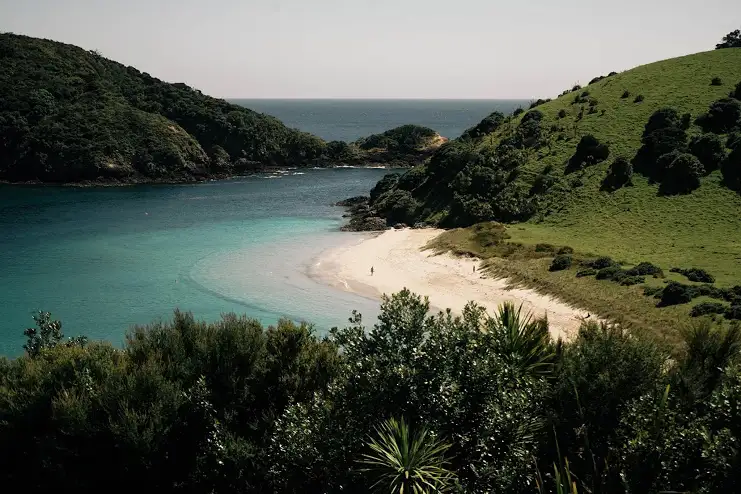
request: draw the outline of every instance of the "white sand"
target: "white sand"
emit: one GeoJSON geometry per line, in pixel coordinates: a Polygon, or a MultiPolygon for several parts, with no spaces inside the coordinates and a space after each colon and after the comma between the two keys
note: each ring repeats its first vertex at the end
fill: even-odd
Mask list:
{"type": "Polygon", "coordinates": [[[485,278],[479,270],[479,259],[454,257],[448,254],[438,255],[428,250],[422,250],[429,241],[440,234],[443,230],[419,229],[388,230],[381,234],[356,234],[358,241],[350,245],[329,250],[322,254],[309,271],[312,276],[337,288],[380,299],[381,294],[391,294],[406,288],[417,294],[428,296],[431,306],[438,310],[449,308],[458,315],[469,301],[475,301],[492,315],[500,303],[510,301],[537,316],[547,315],[553,337],[566,339],[573,336],[587,313],[548,296],[529,289],[509,288],[508,280],[485,278]],[[375,273],[371,276],[370,271],[372,266],[375,273]]]}

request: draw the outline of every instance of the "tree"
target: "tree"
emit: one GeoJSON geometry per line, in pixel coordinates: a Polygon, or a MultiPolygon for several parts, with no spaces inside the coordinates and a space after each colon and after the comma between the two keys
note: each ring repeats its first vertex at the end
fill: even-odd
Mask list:
{"type": "Polygon", "coordinates": [[[413,433],[403,418],[399,421],[391,418],[376,429],[375,435],[368,444],[371,453],[364,453],[359,462],[362,466],[360,471],[368,475],[373,483],[370,487],[373,492],[397,494],[429,494],[448,491],[452,488],[455,476],[446,466],[445,453],[451,445],[436,438],[424,427],[417,427],[413,433]]]}
{"type": "Polygon", "coordinates": [[[618,156],[611,164],[607,174],[603,181],[602,188],[605,190],[613,191],[627,185],[632,185],[633,166],[627,158],[623,156],[618,156]]]}
{"type": "Polygon", "coordinates": [[[730,131],[741,124],[741,101],[734,98],[725,98],[712,103],[707,113],[699,116],[696,122],[707,131],[722,134],[730,131]]]}
{"type": "Polygon", "coordinates": [[[24,334],[27,338],[27,343],[23,346],[29,356],[34,357],[38,356],[41,351],[45,349],[54,347],[62,341],[63,335],[61,328],[61,322],[57,320],[52,320],[50,312],[39,311],[33,318],[37,327],[35,328],[29,328],[24,331],[24,334]]]}
{"type": "Polygon", "coordinates": [[[726,35],[722,38],[722,42],[716,45],[716,49],[732,48],[736,48],[741,47],[741,30],[734,30],[726,35]]]}
{"type": "Polygon", "coordinates": [[[706,172],[710,172],[719,168],[725,158],[725,146],[721,137],[712,133],[706,133],[699,136],[695,136],[690,140],[689,151],[700,160],[706,172]]]}

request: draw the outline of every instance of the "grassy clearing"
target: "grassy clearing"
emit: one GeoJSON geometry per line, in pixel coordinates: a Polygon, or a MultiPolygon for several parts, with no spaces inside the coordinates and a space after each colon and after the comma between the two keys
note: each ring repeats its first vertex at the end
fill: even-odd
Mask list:
{"type": "MultiPolygon", "coordinates": [[[[661,308],[656,307],[657,299],[643,295],[644,286],[663,287],[665,283],[672,280],[687,284],[693,284],[681,275],[669,272],[670,264],[656,262],[665,272],[665,277],[659,279],[648,276],[644,285],[624,286],[608,280],[598,280],[592,276],[577,278],[575,273],[581,268],[576,264],[567,270],[550,272],[549,268],[555,252],[566,245],[575,249],[575,258],[602,255],[606,253],[591,249],[582,249],[583,245],[594,246],[588,243],[575,246],[573,242],[564,242],[556,235],[533,236],[529,225],[517,225],[506,227],[496,224],[481,224],[470,228],[449,230],[431,242],[429,247],[437,251],[449,251],[459,255],[475,256],[484,260],[484,269],[492,276],[508,278],[514,286],[525,286],[554,296],[672,346],[680,342],[680,330],[692,321],[689,312],[694,305],[708,301],[718,301],[703,297],[695,299],[692,303],[661,308]],[[550,246],[537,242],[544,238],[551,240],[550,246]]],[[[622,251],[627,257],[613,255],[614,259],[624,263],[627,268],[641,261],[652,261],[629,250],[622,251]]],[[[719,323],[728,324],[719,318],[719,323]]]]}

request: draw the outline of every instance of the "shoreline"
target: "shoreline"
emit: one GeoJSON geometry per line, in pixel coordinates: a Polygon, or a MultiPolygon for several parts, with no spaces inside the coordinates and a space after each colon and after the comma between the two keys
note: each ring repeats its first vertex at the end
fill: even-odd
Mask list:
{"type": "Polygon", "coordinates": [[[356,240],[324,252],[311,264],[308,275],[317,281],[338,289],[376,300],[380,300],[382,294],[391,294],[406,288],[415,293],[429,297],[430,306],[435,312],[449,308],[456,314],[460,314],[464,306],[471,300],[484,307],[492,315],[501,303],[509,301],[538,317],[548,316],[551,334],[555,339],[562,338],[566,341],[575,335],[588,312],[569,305],[551,296],[541,294],[531,289],[511,288],[507,280],[491,278],[479,270],[480,259],[455,257],[450,254],[438,254],[424,249],[428,242],[440,234],[444,230],[430,229],[403,229],[371,233],[354,233],[356,240]],[[369,273],[372,265],[374,274],[369,273]]]}
{"type": "MultiPolygon", "coordinates": [[[[128,181],[106,180],[99,181],[95,180],[89,180],[77,182],[61,182],[27,181],[10,181],[0,179],[0,185],[22,187],[54,187],[77,188],[110,187],[127,187],[149,185],[194,185],[216,181],[224,181],[257,176],[255,175],[282,173],[292,171],[336,169],[379,169],[388,170],[400,168],[391,164],[370,163],[361,165],[340,165],[318,166],[286,167],[277,167],[241,174],[215,175],[203,178],[193,179],[136,180],[128,181]]],[[[412,168],[408,165],[401,168],[412,168]]]]}

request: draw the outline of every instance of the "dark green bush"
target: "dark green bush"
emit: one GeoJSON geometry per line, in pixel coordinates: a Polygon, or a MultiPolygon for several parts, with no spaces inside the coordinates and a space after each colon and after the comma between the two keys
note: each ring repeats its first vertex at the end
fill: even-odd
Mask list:
{"type": "Polygon", "coordinates": [[[482,137],[496,131],[504,121],[505,117],[501,112],[495,111],[486,117],[475,126],[464,131],[461,137],[463,139],[469,138],[474,139],[482,137]]]}
{"type": "Polygon", "coordinates": [[[572,254],[574,253],[574,249],[572,247],[568,246],[563,246],[558,250],[557,254],[572,254]]]}
{"type": "Polygon", "coordinates": [[[641,139],[643,144],[637,153],[633,161],[636,171],[637,171],[657,181],[662,181],[667,169],[678,155],[686,151],[687,133],[682,129],[673,125],[672,127],[660,128],[654,130],[650,132],[641,139]]]}
{"type": "Polygon", "coordinates": [[[722,85],[722,81],[720,77],[713,77],[711,81],[711,85],[714,86],[720,86],[722,85]]]}
{"type": "Polygon", "coordinates": [[[612,71],[608,74],[607,78],[608,77],[611,77],[618,74],[618,72],[612,71]]]}
{"type": "Polygon", "coordinates": [[[582,88],[581,86],[577,84],[578,85],[573,86],[571,90],[571,92],[574,92],[580,90],[582,88]]]}
{"type": "Polygon", "coordinates": [[[741,304],[736,304],[738,305],[733,305],[727,309],[725,313],[725,317],[730,320],[741,320],[741,304]]]}
{"type": "Polygon", "coordinates": [[[395,187],[399,181],[400,175],[399,173],[390,173],[381,178],[373,187],[370,192],[370,197],[372,203],[381,196],[381,195],[395,187]]]}
{"type": "Polygon", "coordinates": [[[572,256],[567,254],[560,254],[555,257],[552,262],[551,266],[549,267],[549,271],[558,271],[567,269],[571,267],[572,263],[572,256]]]}
{"type": "Polygon", "coordinates": [[[664,171],[660,191],[666,194],[680,194],[689,193],[699,187],[701,177],[705,174],[705,170],[701,162],[694,155],[687,153],[681,153],[672,160],[664,171]]]}
{"type": "Polygon", "coordinates": [[[591,268],[585,268],[587,269],[582,269],[578,271],[577,270],[576,276],[577,278],[596,275],[597,271],[595,269],[591,268]]]}
{"type": "Polygon", "coordinates": [[[536,107],[551,101],[551,99],[549,98],[547,99],[539,99],[530,103],[529,109],[531,109],[536,108],[536,107]]]}
{"type": "Polygon", "coordinates": [[[691,309],[690,314],[691,317],[697,317],[705,315],[714,314],[724,314],[726,310],[727,306],[724,304],[716,302],[703,302],[696,305],[691,309]]]}
{"type": "Polygon", "coordinates": [[[626,271],[629,276],[646,276],[648,275],[656,277],[663,277],[664,275],[663,270],[659,267],[649,262],[642,262],[626,271]]]}
{"type": "Polygon", "coordinates": [[[644,101],[644,99],[645,99],[643,95],[640,94],[636,96],[634,100],[634,103],[639,103],[644,101]]]}
{"type": "Polygon", "coordinates": [[[524,113],[524,109],[522,108],[518,108],[514,110],[512,114],[515,118],[516,117],[524,113]]]}
{"type": "Polygon", "coordinates": [[[696,123],[706,131],[722,134],[730,131],[741,124],[741,101],[731,98],[725,98],[712,103],[707,113],[697,118],[696,123]]]}
{"type": "Polygon", "coordinates": [[[693,299],[693,292],[690,287],[673,281],[670,281],[662,290],[661,298],[657,306],[659,307],[663,307],[688,303],[693,299]]]}
{"type": "Polygon", "coordinates": [[[609,280],[618,282],[627,276],[626,272],[618,266],[614,266],[604,267],[606,268],[599,269],[596,275],[596,279],[601,280],[609,280]]]}
{"type": "Polygon", "coordinates": [[[578,145],[574,154],[570,159],[568,165],[567,170],[572,171],[580,169],[585,166],[590,166],[605,160],[609,155],[609,147],[605,144],[601,143],[592,134],[587,134],[582,137],[578,145]]]}
{"type": "Polygon", "coordinates": [[[658,110],[652,114],[644,128],[642,136],[644,138],[646,137],[656,130],[670,128],[681,128],[681,118],[677,110],[673,108],[667,107],[658,110]]]}
{"type": "Polygon", "coordinates": [[[605,79],[605,76],[598,76],[589,81],[589,85],[591,85],[604,79],[605,79]]]}
{"type": "Polygon", "coordinates": [[[722,138],[716,134],[710,133],[706,133],[699,136],[693,137],[690,141],[689,148],[690,152],[698,158],[707,172],[711,172],[719,168],[723,162],[726,156],[725,148],[722,138]]]}
{"type": "Polygon", "coordinates": [[[622,286],[631,286],[643,283],[645,283],[645,277],[632,275],[628,275],[619,278],[619,281],[622,286]]]}
{"type": "Polygon", "coordinates": [[[621,98],[621,99],[625,99],[631,96],[631,95],[630,91],[626,90],[622,93],[621,98]]]}
{"type": "Polygon", "coordinates": [[[721,171],[723,175],[724,182],[728,187],[740,192],[741,192],[741,138],[736,138],[734,133],[734,141],[729,136],[729,147],[731,147],[731,151],[721,166],[721,171]]]}
{"type": "Polygon", "coordinates": [[[591,260],[585,261],[581,264],[598,270],[617,265],[618,264],[609,257],[604,256],[591,260]]]}
{"type": "Polygon", "coordinates": [[[661,298],[661,296],[663,292],[663,287],[657,287],[645,286],[644,289],[643,293],[645,296],[657,298],[661,298]]]}
{"type": "Polygon", "coordinates": [[[558,113],[558,118],[562,119],[563,117],[564,119],[567,115],[567,113],[565,109],[561,109],[558,113]]]}
{"type": "Polygon", "coordinates": [[[734,91],[729,96],[738,100],[741,100],[741,80],[736,86],[734,91]]]}
{"type": "Polygon", "coordinates": [[[670,272],[678,273],[683,275],[689,280],[694,282],[709,283],[714,283],[715,281],[714,277],[711,274],[704,270],[699,268],[691,268],[687,269],[679,268],[671,268],[670,272]]]}
{"type": "Polygon", "coordinates": [[[623,156],[619,156],[612,162],[603,182],[602,186],[604,190],[616,190],[624,186],[632,185],[633,166],[627,158],[623,156]]]}
{"type": "Polygon", "coordinates": [[[542,243],[537,243],[535,247],[535,251],[538,252],[548,252],[552,253],[557,249],[552,244],[542,243]]]}

